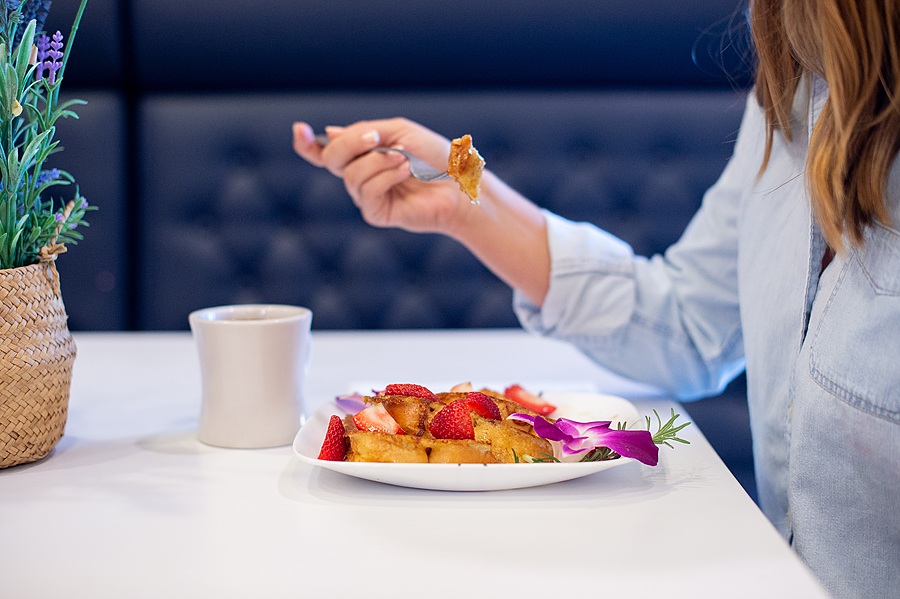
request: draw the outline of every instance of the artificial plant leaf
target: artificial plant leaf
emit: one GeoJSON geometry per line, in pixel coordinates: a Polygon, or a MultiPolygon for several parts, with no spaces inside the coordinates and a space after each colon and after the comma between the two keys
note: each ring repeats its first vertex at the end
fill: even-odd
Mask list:
{"type": "Polygon", "coordinates": [[[16,99],[18,88],[18,75],[14,65],[7,63],[2,73],[2,81],[0,81],[0,110],[2,110],[2,114],[0,114],[0,120],[7,121],[11,120],[11,112],[13,104],[16,99]]]}
{"type": "Polygon", "coordinates": [[[15,61],[18,81],[22,86],[26,80],[26,74],[28,69],[31,56],[36,28],[36,20],[31,20],[25,30],[18,48],[17,56],[15,61]]]}
{"type": "Polygon", "coordinates": [[[22,154],[21,163],[26,165],[30,165],[38,153],[41,149],[41,145],[46,138],[54,132],[50,129],[40,133],[34,137],[26,147],[22,154]]]}

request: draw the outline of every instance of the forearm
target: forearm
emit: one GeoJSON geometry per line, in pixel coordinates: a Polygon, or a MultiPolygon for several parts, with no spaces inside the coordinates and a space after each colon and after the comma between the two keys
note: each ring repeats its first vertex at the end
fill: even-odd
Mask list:
{"type": "Polygon", "coordinates": [[[448,234],[463,244],[496,275],[510,286],[518,290],[537,306],[541,305],[548,290],[550,273],[550,260],[545,219],[539,208],[504,183],[489,171],[485,171],[482,181],[480,204],[476,205],[468,204],[448,234]]]}

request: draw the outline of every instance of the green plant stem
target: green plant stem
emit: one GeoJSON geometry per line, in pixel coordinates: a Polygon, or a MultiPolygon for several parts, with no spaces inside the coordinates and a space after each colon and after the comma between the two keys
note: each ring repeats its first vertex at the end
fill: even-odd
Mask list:
{"type": "MultiPolygon", "coordinates": [[[[57,73],[57,81],[61,81],[65,71],[66,67],[80,23],[83,14],[88,0],[82,0],[73,22],[66,45],[61,66],[57,73]]],[[[53,96],[52,100],[54,105],[57,101],[61,85],[59,85],[51,92],[53,96]]]]}

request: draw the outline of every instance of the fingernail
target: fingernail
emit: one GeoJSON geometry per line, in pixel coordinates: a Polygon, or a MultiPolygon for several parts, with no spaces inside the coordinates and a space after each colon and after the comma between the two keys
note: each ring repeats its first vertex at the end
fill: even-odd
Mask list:
{"type": "Polygon", "coordinates": [[[377,130],[372,130],[362,135],[362,140],[371,145],[377,145],[380,140],[380,135],[377,130]]]}
{"type": "Polygon", "coordinates": [[[295,135],[302,135],[306,142],[307,143],[311,143],[313,140],[313,133],[311,128],[306,124],[302,122],[295,122],[293,125],[293,131],[295,135]]]}
{"type": "Polygon", "coordinates": [[[343,126],[334,126],[328,125],[330,126],[325,126],[325,129],[326,133],[331,134],[337,135],[343,132],[344,128],[343,126]]]}

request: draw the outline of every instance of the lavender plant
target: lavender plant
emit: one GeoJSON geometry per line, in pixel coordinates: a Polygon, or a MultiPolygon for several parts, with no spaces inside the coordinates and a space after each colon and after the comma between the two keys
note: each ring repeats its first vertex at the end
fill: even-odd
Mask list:
{"type": "Polygon", "coordinates": [[[66,250],[65,243],[75,244],[84,237],[75,229],[88,224],[84,219],[85,213],[93,209],[75,185],[74,197],[69,201],[51,196],[51,190],[76,183],[71,173],[55,168],[48,168],[47,159],[62,149],[55,137],[57,120],[64,117],[78,118],[72,107],[86,103],[75,99],[60,103],[59,94],[67,61],[87,0],[82,0],[65,47],[59,31],[50,36],[42,31],[52,0],[0,0],[0,137],[0,270],[38,263],[66,250]]]}

